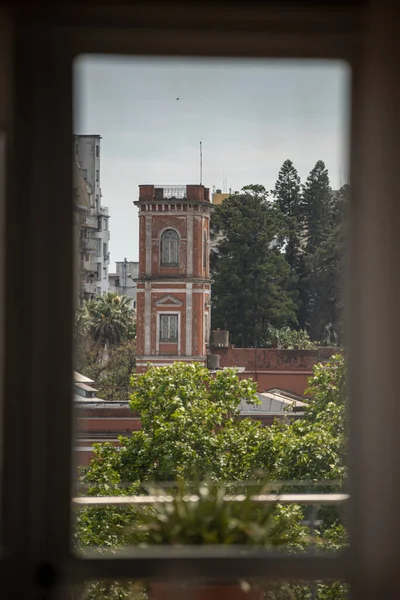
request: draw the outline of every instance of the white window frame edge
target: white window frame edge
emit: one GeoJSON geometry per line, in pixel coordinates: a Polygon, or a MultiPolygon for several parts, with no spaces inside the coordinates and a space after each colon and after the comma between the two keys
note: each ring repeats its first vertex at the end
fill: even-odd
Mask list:
{"type": "MultiPolygon", "coordinates": [[[[154,559],[125,558],[80,560],[70,552],[71,451],[72,443],[72,394],[66,382],[71,377],[72,367],[68,359],[71,336],[65,326],[65,315],[70,313],[72,299],[64,291],[71,286],[72,238],[69,222],[70,193],[66,186],[59,186],[61,221],[54,208],[54,190],[58,181],[68,181],[70,175],[70,153],[61,142],[69,148],[72,118],[70,103],[72,93],[68,80],[71,69],[65,55],[65,48],[73,48],[74,55],[98,51],[137,55],[148,53],[186,55],[239,56],[288,57],[350,59],[355,70],[361,53],[363,26],[357,12],[329,11],[329,7],[320,7],[305,20],[298,11],[286,11],[283,20],[274,8],[238,9],[227,24],[225,14],[214,13],[227,35],[215,35],[206,28],[193,37],[190,25],[198,16],[192,7],[182,10],[181,19],[188,22],[179,37],[171,33],[177,24],[165,8],[160,8],[160,17],[171,25],[149,36],[149,26],[141,28],[142,21],[146,22],[146,12],[126,17],[124,30],[107,29],[108,19],[98,15],[98,28],[88,34],[86,29],[44,29],[38,43],[35,26],[26,26],[23,44],[27,63],[19,67],[19,81],[24,73],[32,75],[27,84],[34,93],[29,124],[36,130],[50,129],[49,116],[59,151],[56,162],[45,152],[47,138],[29,140],[29,147],[39,151],[36,156],[46,157],[44,170],[39,167],[33,151],[29,153],[36,181],[23,182],[24,188],[29,190],[27,206],[38,213],[29,225],[35,232],[34,242],[30,260],[42,259],[47,271],[38,280],[27,286],[27,295],[36,311],[44,297],[51,310],[46,313],[46,305],[33,315],[25,315],[24,320],[29,326],[27,330],[26,359],[30,372],[25,384],[10,376],[17,376],[20,367],[19,358],[11,351],[6,363],[9,385],[4,389],[21,401],[5,405],[5,472],[3,482],[7,483],[2,519],[12,531],[14,539],[4,536],[12,556],[18,557],[18,580],[23,598],[24,585],[31,585],[31,570],[44,561],[50,561],[65,581],[90,579],[94,576],[129,577],[135,572],[154,574],[154,559]],[[257,27],[248,35],[237,35],[250,12],[257,27]],[[55,51],[52,64],[58,63],[55,73],[48,64],[49,48],[55,51]],[[32,68],[41,65],[39,90],[35,92],[39,74],[32,68]],[[40,94],[46,83],[50,83],[51,94],[40,94]],[[347,35],[343,35],[343,24],[348,23],[347,35]],[[35,375],[35,367],[39,367],[40,378],[35,375]]],[[[284,556],[277,563],[272,557],[253,562],[253,571],[283,578],[341,578],[348,573],[348,560],[310,557],[284,556]]],[[[372,500],[370,476],[379,481],[378,475],[364,467],[365,457],[381,456],[373,439],[364,457],[355,456],[355,470],[359,476],[355,490],[365,492],[367,500],[372,500]]],[[[353,382],[356,401],[350,411],[362,411],[361,392],[366,391],[364,412],[376,407],[376,394],[353,382]]],[[[369,584],[368,575],[377,571],[366,568],[364,547],[360,544],[361,558],[351,554],[352,570],[360,566],[360,575],[369,584]]],[[[391,520],[392,531],[398,531],[399,516],[392,510],[382,511],[384,502],[376,497],[379,519],[391,520]]],[[[366,190],[372,208],[372,194],[377,191],[367,170],[362,190],[356,191],[356,200],[361,200],[366,190]]],[[[384,367],[383,358],[378,355],[376,367],[382,367],[387,380],[373,370],[374,382],[387,385],[395,379],[384,367]]],[[[369,127],[372,108],[370,112],[353,115],[358,132],[369,127]]],[[[15,324],[18,335],[22,329],[8,299],[7,306],[8,335],[15,324]]],[[[3,592],[9,582],[15,598],[15,579],[9,577],[8,565],[3,561],[1,565],[3,592]]],[[[385,451],[387,473],[379,473],[386,490],[394,460],[385,451]]],[[[356,80],[354,105],[362,106],[365,91],[356,80]]],[[[214,571],[227,559],[209,558],[204,568],[214,571]]],[[[360,423],[355,426],[357,442],[365,443],[367,431],[360,423]]],[[[381,573],[384,566],[380,559],[388,555],[377,545],[375,557],[381,573]]],[[[397,565],[387,564],[386,574],[398,577],[397,565]]],[[[382,238],[388,241],[388,233],[381,223],[375,223],[382,238]]],[[[366,527],[368,521],[367,506],[357,523],[366,527]]],[[[356,245],[361,243],[360,226],[353,225],[356,245]]],[[[362,600],[379,598],[371,586],[362,600]]],[[[372,144],[355,146],[373,156],[372,144]]],[[[13,281],[13,266],[7,261],[6,277],[13,281]]],[[[7,215],[7,224],[11,224],[11,234],[16,230],[12,215],[7,215]]],[[[391,406],[389,400],[383,394],[382,403],[388,411],[391,406]]],[[[170,564],[162,559],[158,574],[170,564]]],[[[364,297],[361,290],[354,295],[363,304],[364,297]]],[[[392,282],[386,281],[383,291],[390,292],[392,282]]],[[[26,311],[26,296],[17,306],[26,311]]],[[[242,561],[237,562],[235,572],[240,575],[242,561]]],[[[386,441],[384,432],[378,437],[379,444],[386,441]]],[[[394,246],[394,232],[390,229],[390,243],[394,246]]],[[[367,267],[360,256],[357,266],[367,267]]],[[[26,142],[26,131],[17,143],[26,142]]],[[[373,265],[374,273],[379,279],[379,270],[373,265]]],[[[376,113],[378,130],[382,123],[376,113]]],[[[387,48],[384,35],[380,42],[387,48]]],[[[366,311],[374,319],[374,311],[366,311]]],[[[24,207],[19,192],[18,201],[24,207]]],[[[395,333],[385,329],[389,336],[395,333]]],[[[354,80],[360,76],[353,72],[354,80]]]]}

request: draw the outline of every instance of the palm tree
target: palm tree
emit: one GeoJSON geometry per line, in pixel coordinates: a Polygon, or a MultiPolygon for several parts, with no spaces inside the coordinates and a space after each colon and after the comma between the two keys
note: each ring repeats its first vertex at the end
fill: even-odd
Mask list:
{"type": "Polygon", "coordinates": [[[91,324],[91,320],[89,312],[86,305],[82,307],[77,309],[75,313],[74,332],[76,342],[86,335],[90,330],[91,324]]]}
{"type": "Polygon", "coordinates": [[[104,347],[114,346],[120,344],[122,340],[133,337],[134,327],[134,317],[135,313],[131,306],[131,299],[127,296],[120,296],[114,293],[108,292],[98,299],[90,301],[86,304],[91,323],[90,329],[93,340],[98,342],[104,347]]]}

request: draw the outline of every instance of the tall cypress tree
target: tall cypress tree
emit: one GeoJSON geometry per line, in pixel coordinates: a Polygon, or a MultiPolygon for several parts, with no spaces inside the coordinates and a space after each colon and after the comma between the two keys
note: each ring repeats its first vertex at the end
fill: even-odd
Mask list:
{"type": "Polygon", "coordinates": [[[325,341],[327,336],[327,321],[325,308],[327,279],[321,277],[321,269],[316,257],[321,257],[327,247],[329,235],[332,228],[332,192],[330,186],[328,171],[323,161],[319,160],[310,173],[303,188],[302,204],[301,213],[304,226],[303,261],[303,271],[299,279],[299,289],[301,301],[300,321],[302,326],[306,327],[312,339],[319,341],[325,341]]]}
{"type": "Polygon", "coordinates": [[[323,161],[319,160],[311,171],[303,188],[302,207],[301,211],[305,229],[305,252],[310,255],[318,249],[320,245],[326,238],[328,234],[330,226],[330,214],[332,195],[329,179],[328,171],[323,161]]]}
{"type": "Polygon", "coordinates": [[[284,256],[275,242],[281,234],[282,226],[282,213],[268,201],[264,186],[247,186],[238,194],[233,195],[215,208],[212,218],[212,229],[222,231],[223,237],[211,261],[213,280],[213,327],[228,327],[232,342],[237,345],[250,347],[255,344],[260,347],[266,343],[269,325],[280,327],[287,324],[296,324],[296,303],[297,293],[293,276],[284,256]]]}
{"type": "Polygon", "coordinates": [[[313,284],[316,307],[315,314],[310,323],[314,337],[330,344],[341,344],[343,340],[343,308],[344,266],[346,255],[346,215],[350,194],[350,189],[349,185],[344,185],[332,198],[330,221],[330,230],[326,238],[308,262],[313,284]]]}
{"type": "Polygon", "coordinates": [[[297,272],[299,265],[302,226],[301,221],[301,201],[302,197],[300,179],[298,173],[291,160],[287,159],[283,164],[279,172],[273,193],[275,201],[285,218],[286,231],[284,235],[285,249],[285,257],[292,271],[297,272]]]}

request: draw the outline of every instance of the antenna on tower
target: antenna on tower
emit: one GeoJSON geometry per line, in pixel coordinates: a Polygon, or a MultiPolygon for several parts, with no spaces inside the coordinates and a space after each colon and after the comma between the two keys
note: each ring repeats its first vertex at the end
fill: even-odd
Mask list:
{"type": "Polygon", "coordinates": [[[202,143],[200,140],[200,185],[202,185],[202,143]]]}

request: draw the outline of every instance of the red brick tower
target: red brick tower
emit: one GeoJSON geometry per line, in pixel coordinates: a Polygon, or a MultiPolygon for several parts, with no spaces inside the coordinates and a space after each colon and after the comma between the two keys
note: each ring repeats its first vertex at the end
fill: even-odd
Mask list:
{"type": "Polygon", "coordinates": [[[194,362],[205,362],[210,323],[209,235],[209,222],[211,206],[208,189],[201,185],[167,186],[141,185],[137,205],[139,209],[139,276],[137,284],[137,371],[143,372],[149,362],[155,365],[164,366],[177,361],[194,362]]]}

